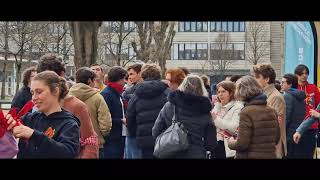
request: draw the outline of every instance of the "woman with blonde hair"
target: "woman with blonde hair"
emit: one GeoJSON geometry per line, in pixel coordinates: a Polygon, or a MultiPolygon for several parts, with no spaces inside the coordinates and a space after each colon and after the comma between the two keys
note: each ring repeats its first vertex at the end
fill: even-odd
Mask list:
{"type": "Polygon", "coordinates": [[[213,151],[216,146],[216,130],[212,122],[210,111],[212,107],[206,90],[203,82],[199,76],[195,75],[188,75],[183,81],[176,91],[170,92],[168,97],[168,101],[164,106],[160,112],[155,124],[152,129],[152,134],[155,139],[171,125],[174,114],[177,118],[177,121],[182,123],[186,129],[188,133],[189,148],[187,150],[179,152],[170,158],[191,158],[202,159],[206,158],[206,151],[213,151]]]}
{"type": "Polygon", "coordinates": [[[280,133],[279,124],[277,120],[277,114],[275,110],[267,106],[267,96],[263,94],[263,90],[262,89],[254,78],[250,76],[244,76],[236,82],[236,86],[235,97],[240,100],[245,102],[245,107],[240,111],[239,130],[237,138],[232,137],[228,140],[228,144],[229,148],[236,151],[236,158],[241,159],[276,159],[276,145],[279,141],[280,137],[280,133]]]}

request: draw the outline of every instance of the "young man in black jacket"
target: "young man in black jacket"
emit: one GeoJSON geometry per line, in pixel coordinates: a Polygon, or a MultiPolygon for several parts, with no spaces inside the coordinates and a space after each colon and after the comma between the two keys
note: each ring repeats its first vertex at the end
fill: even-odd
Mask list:
{"type": "Polygon", "coordinates": [[[127,114],[127,121],[129,133],[131,136],[135,136],[137,141],[138,146],[141,150],[143,160],[144,158],[150,159],[153,158],[153,152],[155,140],[152,136],[152,128],[157,118],[160,111],[164,105],[167,101],[169,90],[165,84],[161,80],[161,71],[159,66],[155,65],[146,64],[142,66],[141,75],[144,81],[138,84],[133,96],[130,100],[128,105],[127,114]]]}

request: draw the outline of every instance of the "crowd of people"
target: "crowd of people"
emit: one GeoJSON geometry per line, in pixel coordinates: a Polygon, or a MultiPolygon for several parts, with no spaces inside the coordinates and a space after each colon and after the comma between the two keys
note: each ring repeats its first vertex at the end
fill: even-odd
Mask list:
{"type": "MultiPolygon", "coordinates": [[[[155,64],[132,64],[125,69],[118,66],[112,67],[107,73],[100,64],[93,64],[89,67],[82,67],[77,70],[74,77],[66,77],[66,70],[62,59],[54,54],[47,54],[41,57],[37,66],[26,69],[23,75],[23,87],[16,93],[11,105],[19,111],[32,101],[33,106],[31,110],[19,119],[8,112],[5,116],[7,130],[4,136],[0,138],[0,158],[54,158],[107,159],[157,159],[154,153],[156,141],[165,133],[169,133],[173,122],[178,121],[187,135],[188,147],[171,155],[166,158],[230,159],[312,159],[316,153],[318,128],[320,113],[320,93],[316,85],[308,83],[309,70],[307,66],[301,64],[297,66],[293,74],[286,74],[282,77],[277,77],[274,68],[268,64],[262,64],[253,66],[251,73],[245,76],[235,75],[227,78],[212,87],[207,76],[190,73],[188,69],[182,67],[170,68],[163,73],[159,66],[155,64]]],[[[174,138],[166,141],[180,141],[174,138]]]]}

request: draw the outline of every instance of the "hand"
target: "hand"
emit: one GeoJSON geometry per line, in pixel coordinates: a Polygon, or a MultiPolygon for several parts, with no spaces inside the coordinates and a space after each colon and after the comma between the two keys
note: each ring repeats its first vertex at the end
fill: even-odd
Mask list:
{"type": "Polygon", "coordinates": [[[311,116],[318,118],[320,117],[320,113],[315,110],[311,109],[309,112],[311,116]]]}
{"type": "Polygon", "coordinates": [[[212,95],[212,103],[215,104],[218,102],[218,96],[216,95],[212,95]]]}
{"type": "Polygon", "coordinates": [[[236,140],[232,135],[229,139],[228,137],[228,142],[231,142],[236,141],[236,140]]]}
{"type": "Polygon", "coordinates": [[[302,135],[298,132],[295,132],[294,136],[293,134],[293,140],[297,145],[299,143],[301,136],[302,135]]]}
{"type": "Polygon", "coordinates": [[[211,110],[211,115],[214,121],[216,119],[217,117],[217,116],[216,112],[212,111],[211,110]]]}
{"type": "Polygon", "coordinates": [[[123,124],[126,126],[127,126],[127,122],[126,118],[122,118],[124,119],[121,119],[123,124]]]}
{"type": "Polygon", "coordinates": [[[29,139],[32,135],[34,131],[34,130],[28,127],[23,125],[20,125],[13,128],[13,135],[17,138],[29,139]]]}
{"type": "Polygon", "coordinates": [[[8,131],[12,129],[16,124],[17,123],[16,120],[15,121],[11,114],[8,114],[6,116],[8,126],[9,125],[7,129],[8,131]]]}

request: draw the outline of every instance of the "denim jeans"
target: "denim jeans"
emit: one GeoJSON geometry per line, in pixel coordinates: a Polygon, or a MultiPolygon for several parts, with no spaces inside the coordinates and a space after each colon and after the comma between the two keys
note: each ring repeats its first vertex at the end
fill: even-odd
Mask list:
{"type": "Polygon", "coordinates": [[[141,151],[139,147],[137,146],[137,142],[135,137],[133,137],[127,136],[125,142],[125,159],[141,159],[141,151]]]}

